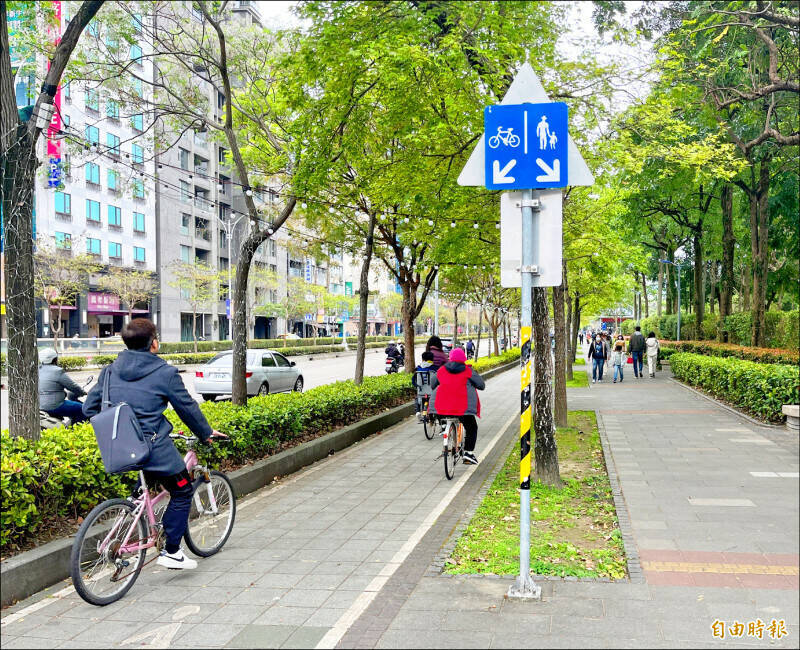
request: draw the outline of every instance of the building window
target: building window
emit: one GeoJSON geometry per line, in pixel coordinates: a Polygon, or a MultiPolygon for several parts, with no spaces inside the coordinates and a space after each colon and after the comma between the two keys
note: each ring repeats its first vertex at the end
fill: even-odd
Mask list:
{"type": "Polygon", "coordinates": [[[69,127],[70,125],[70,116],[63,113],[62,118],[62,122],[65,127],[69,127]]]}
{"type": "Polygon", "coordinates": [[[87,238],[87,253],[91,255],[95,255],[99,256],[101,253],[101,240],[92,238],[87,238]]]}
{"type": "Polygon", "coordinates": [[[180,253],[181,261],[188,264],[191,256],[191,247],[183,245],[181,245],[180,249],[180,253]]]}
{"type": "Polygon", "coordinates": [[[87,32],[92,36],[97,37],[99,33],[98,28],[98,24],[97,19],[92,19],[89,23],[87,28],[87,32]]]}
{"type": "Polygon", "coordinates": [[[276,243],[274,239],[269,239],[268,242],[268,247],[269,255],[272,256],[276,256],[276,243]]]}
{"type": "Polygon", "coordinates": [[[181,214],[181,234],[185,235],[189,235],[189,228],[191,221],[191,215],[187,214],[181,214]]]}
{"type": "Polygon", "coordinates": [[[115,120],[119,120],[119,105],[117,101],[111,100],[106,100],[106,116],[111,119],[115,120]]]}
{"type": "Polygon", "coordinates": [[[132,162],[138,164],[142,164],[144,160],[144,150],[142,146],[135,144],[131,144],[131,156],[132,162]]]}
{"type": "Polygon", "coordinates": [[[56,214],[71,215],[71,196],[72,195],[57,191],[55,193],[55,210],[56,214]]]}
{"type": "Polygon", "coordinates": [[[100,202],[89,199],[86,199],[86,220],[91,221],[100,222],[100,202]]]}
{"type": "Polygon", "coordinates": [[[65,99],[70,100],[71,98],[71,89],[70,82],[68,82],[63,84],[62,89],[62,95],[65,99]]]}
{"type": "Polygon", "coordinates": [[[108,225],[112,227],[121,227],[121,210],[118,206],[107,205],[108,219],[108,225]]]}
{"type": "Polygon", "coordinates": [[[109,258],[114,259],[121,259],[122,255],[122,247],[120,243],[113,242],[109,242],[109,258]]]}
{"type": "Polygon", "coordinates": [[[181,180],[180,183],[181,201],[185,203],[192,203],[192,198],[191,189],[189,183],[185,181],[181,180]]]}
{"type": "Polygon", "coordinates": [[[94,163],[88,162],[84,164],[85,174],[85,178],[86,182],[94,184],[99,185],[100,171],[100,166],[94,163]]]}
{"type": "Polygon", "coordinates": [[[118,191],[120,190],[120,175],[118,171],[111,169],[107,169],[107,186],[109,190],[118,191]]]}
{"type": "Polygon", "coordinates": [[[131,17],[132,26],[134,30],[137,34],[141,33],[143,28],[142,18],[142,14],[134,13],[131,17]]]}
{"type": "Polygon", "coordinates": [[[144,199],[145,197],[144,188],[144,184],[143,180],[139,179],[133,179],[133,197],[136,199],[144,199]]]}
{"type": "Polygon", "coordinates": [[[134,262],[145,262],[146,258],[145,248],[141,247],[133,247],[134,257],[134,262]]]}
{"type": "Polygon", "coordinates": [[[143,131],[143,114],[133,114],[130,118],[131,127],[139,132],[143,131]]]}
{"type": "Polygon", "coordinates": [[[137,44],[133,44],[130,48],[130,59],[137,63],[141,63],[142,53],[142,49],[137,44]]]}
{"type": "Polygon", "coordinates": [[[218,161],[221,165],[225,163],[226,151],[223,147],[219,147],[218,154],[218,161]]]}
{"type": "Polygon", "coordinates": [[[141,79],[134,76],[131,82],[132,94],[140,98],[143,97],[143,83],[141,79]]]}
{"type": "Polygon", "coordinates": [[[225,195],[229,193],[230,182],[230,178],[223,175],[219,175],[219,190],[220,194],[225,195]]]}
{"type": "Polygon", "coordinates": [[[179,147],[180,168],[184,170],[189,170],[189,151],[179,147]]]}
{"type": "Polygon", "coordinates": [[[56,248],[66,250],[71,250],[71,234],[62,232],[55,232],[55,238],[56,248]]]}
{"type": "Polygon", "coordinates": [[[195,131],[194,136],[194,144],[198,146],[207,147],[207,131],[195,131]]]}
{"type": "Polygon", "coordinates": [[[143,213],[133,212],[133,231],[142,233],[145,232],[145,217],[143,213]]]}
{"type": "Polygon", "coordinates": [[[197,174],[201,175],[206,176],[208,172],[208,161],[205,159],[195,154],[194,159],[194,170],[197,174]]]}
{"type": "Polygon", "coordinates": [[[112,155],[119,156],[120,154],[120,137],[111,133],[107,133],[107,143],[108,153],[112,155]]]}
{"type": "Polygon", "coordinates": [[[97,89],[87,89],[85,92],[85,106],[87,110],[91,110],[96,112],[99,111],[99,94],[97,89]]]}
{"type": "Polygon", "coordinates": [[[86,139],[89,144],[99,144],[99,130],[96,126],[87,125],[85,131],[86,139]]]}

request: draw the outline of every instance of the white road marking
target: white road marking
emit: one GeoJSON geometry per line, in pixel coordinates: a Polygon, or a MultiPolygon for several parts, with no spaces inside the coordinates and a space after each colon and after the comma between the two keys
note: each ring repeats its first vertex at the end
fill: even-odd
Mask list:
{"type": "Polygon", "coordinates": [[[800,478],[800,473],[796,472],[780,472],[779,471],[778,476],[784,478],[800,478]]]}
{"type": "Polygon", "coordinates": [[[784,478],[800,478],[800,473],[796,472],[779,472],[759,471],[755,472],[751,471],[750,473],[753,477],[766,478],[773,478],[777,477],[784,478]]]}
{"type": "Polygon", "coordinates": [[[776,444],[771,441],[764,438],[731,438],[730,441],[736,443],[748,444],[763,445],[772,445],[776,444]]]}
{"type": "Polygon", "coordinates": [[[688,498],[689,503],[694,506],[728,507],[756,507],[752,501],[748,499],[720,498],[688,498]]]}
{"type": "MultiPolygon", "coordinates": [[[[315,648],[334,648],[352,625],[368,607],[388,580],[401,565],[455,497],[473,472],[464,472],[463,474],[405,543],[392,559],[370,583],[338,621],[319,642],[315,648]]],[[[515,413],[503,424],[487,446],[483,456],[487,457],[509,426],[519,415],[515,413]]]]}
{"type": "Polygon", "coordinates": [[[0,623],[0,627],[4,627],[57,601],[75,592],[75,588],[71,585],[60,590],[54,594],[44,598],[2,619],[0,623]]]}

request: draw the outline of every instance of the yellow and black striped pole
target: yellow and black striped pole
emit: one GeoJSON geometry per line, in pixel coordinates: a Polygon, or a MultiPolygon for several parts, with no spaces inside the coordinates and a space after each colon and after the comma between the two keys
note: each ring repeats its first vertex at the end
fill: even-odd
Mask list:
{"type": "Polygon", "coordinates": [[[539,202],[531,190],[523,190],[521,203],[522,213],[521,315],[520,340],[521,351],[520,362],[521,393],[520,436],[520,573],[516,582],[509,588],[508,596],[515,598],[538,599],[541,595],[541,588],[535,584],[530,575],[530,493],[531,459],[532,393],[531,389],[532,365],[531,333],[532,329],[532,292],[535,276],[539,274],[538,266],[538,218],[539,202]]]}
{"type": "Polygon", "coordinates": [[[531,458],[531,446],[530,442],[531,436],[532,411],[531,400],[531,371],[532,367],[531,360],[531,326],[521,327],[520,338],[521,353],[520,358],[521,396],[520,439],[520,490],[530,490],[531,458]]]}

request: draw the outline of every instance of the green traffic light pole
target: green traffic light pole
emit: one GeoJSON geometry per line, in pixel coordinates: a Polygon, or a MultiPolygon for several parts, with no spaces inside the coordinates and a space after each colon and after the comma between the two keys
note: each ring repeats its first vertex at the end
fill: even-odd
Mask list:
{"type": "Polygon", "coordinates": [[[686,263],[677,263],[666,260],[659,260],[661,263],[673,265],[677,270],[677,314],[678,318],[677,323],[677,341],[680,341],[681,323],[681,272],[686,263]]]}

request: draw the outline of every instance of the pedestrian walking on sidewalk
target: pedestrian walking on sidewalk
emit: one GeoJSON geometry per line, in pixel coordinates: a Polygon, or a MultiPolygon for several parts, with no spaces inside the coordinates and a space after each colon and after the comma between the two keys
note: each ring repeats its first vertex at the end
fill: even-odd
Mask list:
{"type": "Polygon", "coordinates": [[[610,365],[611,351],[611,335],[607,333],[602,335],[602,341],[604,345],[605,351],[605,364],[606,370],[610,370],[609,363],[610,365]]]}
{"type": "Polygon", "coordinates": [[[607,359],[605,343],[600,335],[596,335],[590,345],[587,360],[591,359],[592,363],[592,383],[595,383],[597,380],[602,381],[604,366],[607,359]]]}
{"type": "Polygon", "coordinates": [[[583,332],[580,332],[578,336],[580,345],[582,346],[584,341],[584,336],[583,332]]]}
{"type": "Polygon", "coordinates": [[[612,352],[611,359],[614,371],[613,379],[613,383],[617,383],[617,376],[621,384],[623,380],[623,371],[627,358],[625,351],[625,345],[624,338],[621,334],[618,335],[612,352]]]}
{"type": "Polygon", "coordinates": [[[637,325],[634,332],[629,341],[629,351],[632,357],[634,374],[637,379],[643,377],[643,357],[645,349],[645,339],[641,332],[641,327],[637,325]]]}
{"type": "Polygon", "coordinates": [[[660,344],[654,332],[650,331],[645,342],[647,354],[647,359],[649,375],[653,379],[655,376],[655,372],[658,359],[658,355],[660,350],[660,344]]]}

